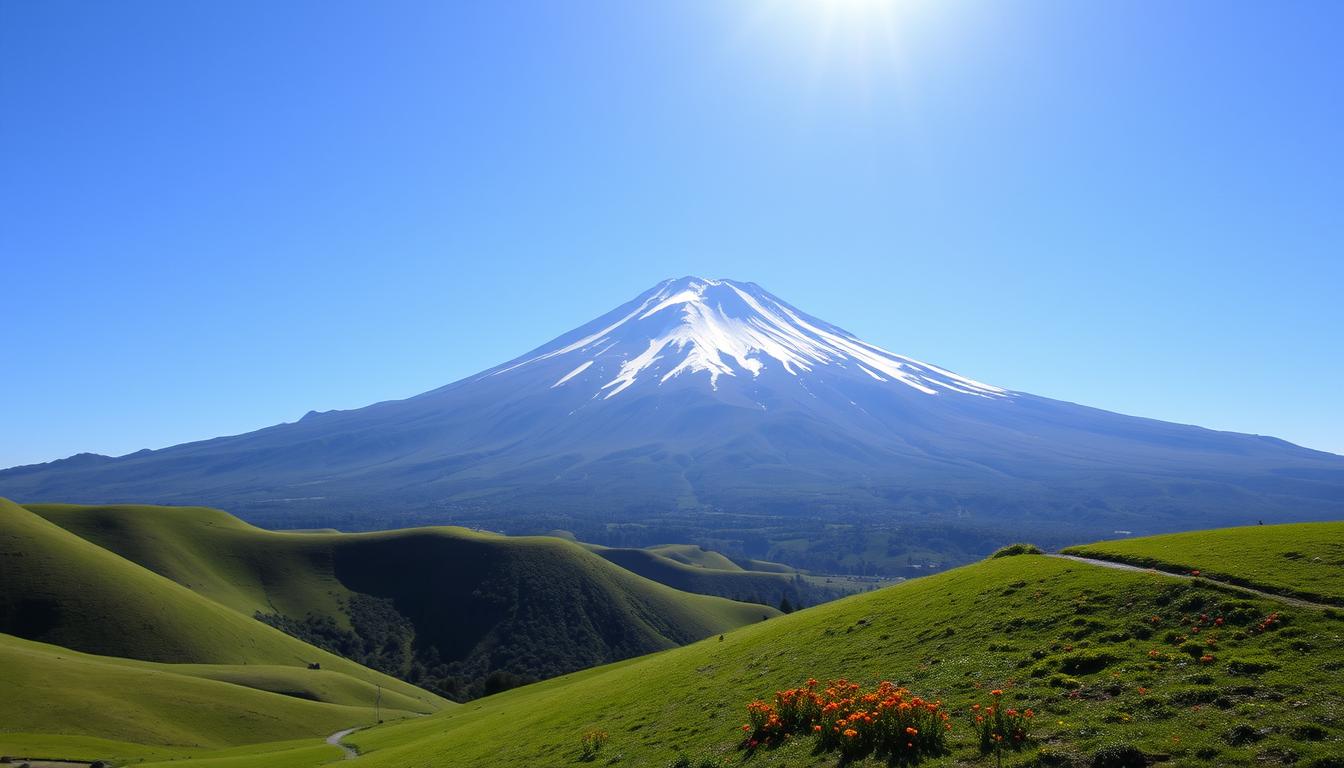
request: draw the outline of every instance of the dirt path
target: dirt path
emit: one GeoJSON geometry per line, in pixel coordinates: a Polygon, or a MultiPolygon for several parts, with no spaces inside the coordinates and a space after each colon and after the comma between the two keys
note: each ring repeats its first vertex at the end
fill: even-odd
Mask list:
{"type": "Polygon", "coordinates": [[[359,756],[358,752],[353,748],[343,743],[342,739],[361,728],[353,727],[332,734],[325,739],[326,743],[338,747],[344,751],[344,759],[348,760],[356,758],[359,756]]]}
{"type": "Polygon", "coordinates": [[[1338,610],[1339,606],[1313,602],[1292,597],[1276,594],[1213,579],[1207,579],[1186,574],[1177,573],[1112,561],[1095,559],[1061,554],[1049,554],[1048,556],[1096,566],[1128,571],[1147,573],[1178,579],[1203,581],[1247,594],[1266,599],[1277,601],[1298,607],[1338,610]]]}

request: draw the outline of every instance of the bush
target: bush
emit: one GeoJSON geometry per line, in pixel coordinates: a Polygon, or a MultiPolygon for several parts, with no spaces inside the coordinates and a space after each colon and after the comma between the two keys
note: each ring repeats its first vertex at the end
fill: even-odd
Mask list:
{"type": "Polygon", "coordinates": [[[950,717],[939,702],[927,701],[885,681],[866,693],[859,684],[842,679],[822,686],[812,678],[802,687],[776,692],[773,705],[757,700],[748,705],[748,723],[741,727],[748,736],[741,746],[751,750],[764,746],[773,746],[796,734],[815,734],[821,751],[839,751],[846,762],[872,754],[885,756],[894,762],[916,762],[920,759],[943,754],[946,750],[946,731],[951,730],[950,717]]]}
{"type": "Polygon", "coordinates": [[[1079,652],[1063,658],[1058,664],[1061,671],[1070,675],[1087,674],[1097,673],[1119,659],[1109,653],[1093,652],[1079,652]]]}
{"type": "Polygon", "coordinates": [[[1033,544],[1027,543],[1017,543],[1000,548],[989,557],[991,559],[1024,555],[1040,555],[1044,554],[1043,550],[1033,544]]]}
{"type": "Polygon", "coordinates": [[[1093,768],[1145,768],[1148,764],[1147,756],[1139,749],[1129,744],[1118,744],[1104,747],[1095,752],[1091,764],[1093,768]]]}
{"type": "Polygon", "coordinates": [[[1226,731],[1223,735],[1223,740],[1231,746],[1241,746],[1259,741],[1265,738],[1266,733],[1253,727],[1248,724],[1239,724],[1226,731]]]}

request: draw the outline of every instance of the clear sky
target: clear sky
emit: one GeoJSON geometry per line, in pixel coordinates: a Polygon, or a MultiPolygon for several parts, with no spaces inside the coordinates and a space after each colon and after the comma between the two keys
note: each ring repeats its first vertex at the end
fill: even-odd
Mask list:
{"type": "Polygon", "coordinates": [[[1002,386],[1134,414],[1262,434],[1344,454],[1344,2],[957,2],[949,0],[694,0],[582,2],[11,2],[0,3],[0,467],[89,451],[117,454],[292,421],[310,409],[348,408],[422,392],[515,356],[629,299],[662,278],[690,274],[756,281],[797,306],[885,347],[1002,386]]]}

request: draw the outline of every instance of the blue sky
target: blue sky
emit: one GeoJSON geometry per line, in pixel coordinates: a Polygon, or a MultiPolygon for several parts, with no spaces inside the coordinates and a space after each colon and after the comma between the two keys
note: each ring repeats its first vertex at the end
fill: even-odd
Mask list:
{"type": "Polygon", "coordinates": [[[114,454],[258,428],[318,411],[416,394],[510,358],[623,302],[664,277],[694,274],[756,281],[798,306],[886,347],[998,385],[1129,413],[1269,435],[1344,454],[1344,51],[1337,43],[1344,5],[1332,2],[935,2],[931,0],[710,0],[502,3],[51,2],[0,3],[0,275],[5,297],[0,385],[0,467],[90,451],[114,454]]]}

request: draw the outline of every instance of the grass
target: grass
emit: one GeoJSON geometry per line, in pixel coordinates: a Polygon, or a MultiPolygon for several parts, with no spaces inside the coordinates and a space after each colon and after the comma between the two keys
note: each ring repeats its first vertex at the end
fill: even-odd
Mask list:
{"type": "MultiPolygon", "coordinates": [[[[684,593],[617,567],[574,543],[548,537],[507,537],[446,526],[360,534],[270,532],[250,525],[222,511],[196,507],[32,505],[32,520],[72,534],[83,550],[98,550],[98,564],[69,579],[58,572],[65,551],[39,572],[15,571],[41,589],[49,582],[73,584],[126,560],[141,566],[139,577],[161,576],[220,610],[229,609],[250,626],[257,614],[292,633],[402,679],[415,681],[451,698],[466,699],[499,688],[679,645],[777,614],[774,609],[710,596],[684,593]]],[[[179,620],[203,631],[186,643],[188,651],[137,649],[138,633],[123,626],[124,643],[108,642],[102,628],[81,619],[98,616],[127,623],[160,621],[138,618],[127,596],[137,594],[135,585],[117,584],[84,597],[57,633],[36,638],[104,654],[161,660],[275,663],[275,654],[234,659],[220,654],[246,644],[199,621],[179,620]],[[199,647],[219,641],[204,657],[199,647]]],[[[177,620],[183,612],[164,603],[160,612],[177,620]]]]}
{"type": "Polygon", "coordinates": [[[182,754],[161,762],[137,763],[138,768],[170,768],[180,765],[183,759],[190,759],[190,765],[196,768],[313,768],[339,762],[343,759],[343,751],[338,747],[311,740],[297,740],[267,744],[260,748],[254,747],[235,748],[182,754]]]}
{"type": "Polygon", "coordinates": [[[1344,521],[1239,527],[1102,542],[1063,549],[1064,554],[1108,560],[1179,573],[1200,572],[1200,576],[1258,589],[1262,591],[1344,606],[1344,521]]]}
{"type": "MultiPolygon", "coordinates": [[[[1037,709],[1031,749],[1005,756],[1005,764],[1088,764],[1099,751],[1123,743],[1182,765],[1263,765],[1296,760],[1298,765],[1330,765],[1344,735],[1344,620],[1339,615],[1226,593],[1212,585],[1038,557],[996,559],[807,610],[693,645],[520,688],[433,716],[356,733],[350,740],[366,752],[362,766],[486,764],[500,767],[577,764],[580,734],[596,728],[610,733],[601,764],[666,767],[683,754],[691,761],[765,766],[835,766],[834,754],[814,754],[807,740],[747,757],[736,749],[747,702],[811,678],[847,677],[870,684],[887,678],[964,713],[991,688],[1003,688],[1009,705],[1037,709]],[[1185,619],[1200,613],[1235,616],[1237,623],[1213,631],[1218,640],[1215,662],[1201,665],[1176,638],[1189,632],[1185,619]],[[1277,609],[1285,621],[1265,634],[1254,631],[1255,622],[1277,609]],[[1164,660],[1149,657],[1158,648],[1164,660]]],[[[951,737],[951,754],[932,764],[949,765],[980,761],[970,728],[962,719],[951,737]]]]}
{"type": "Polygon", "coordinates": [[[746,568],[720,553],[691,544],[669,544],[638,548],[607,547],[591,544],[582,544],[586,549],[625,569],[678,590],[779,607],[786,598],[792,606],[812,605],[870,589],[878,584],[878,580],[844,576],[813,576],[779,564],[762,561],[744,561],[753,568],[746,568]]]}
{"type": "Polygon", "coordinates": [[[430,713],[446,703],[435,695],[306,644],[102,548],[10,502],[0,499],[0,584],[0,632],[102,656],[181,664],[248,665],[278,666],[305,672],[309,663],[319,663],[324,670],[351,678],[347,686],[381,687],[414,704],[413,710],[430,713]]]}
{"type": "MultiPolygon", "coordinates": [[[[0,677],[5,687],[0,702],[0,753],[93,759],[112,757],[179,757],[194,751],[296,738],[324,736],[339,729],[376,721],[373,686],[340,673],[283,667],[182,665],[137,661],[84,654],[51,645],[0,635],[0,677]]],[[[381,716],[388,720],[409,716],[420,702],[390,691],[385,696],[381,716]]]]}
{"type": "MultiPolygon", "coordinates": [[[[1036,710],[1026,750],[1004,754],[1004,766],[1083,766],[1131,750],[1171,765],[1335,767],[1344,741],[1344,611],[1291,607],[1270,598],[1253,597],[1204,580],[1176,580],[1160,574],[1117,570],[1054,558],[1024,556],[997,558],[729,631],[702,641],[528,685],[421,717],[375,727],[346,738],[363,753],[357,765],[381,768],[488,765],[500,768],[591,764],[661,768],[675,764],[830,768],[842,764],[836,753],[816,751],[809,736],[749,753],[739,749],[747,703],[808,680],[846,677],[869,686],[887,679],[929,699],[939,699],[956,714],[947,755],[929,761],[932,766],[993,765],[980,752],[969,709],[1000,688],[1006,705],[1036,710]],[[590,763],[583,760],[582,737],[597,731],[608,735],[590,763]]],[[[360,535],[342,541],[369,541],[352,550],[373,567],[363,573],[362,588],[378,587],[371,573],[393,578],[397,558],[425,583],[446,584],[451,573],[434,567],[459,562],[464,551],[446,548],[437,529],[416,532],[409,550],[398,533],[360,535]]],[[[339,756],[314,739],[215,752],[197,750],[185,765],[307,768],[339,756]]],[[[1276,551],[1264,537],[1230,531],[1204,532],[1227,573],[1272,572],[1259,564],[1276,551]]],[[[1341,544],[1340,526],[1299,526],[1288,535],[1310,563],[1341,544]]],[[[507,561],[516,579],[561,577],[545,565],[547,551],[521,547],[483,562],[507,561]]],[[[136,685],[97,678],[88,693],[108,708],[107,691],[136,685]]],[[[264,697],[282,697],[201,674],[199,685],[224,685],[264,697]]],[[[1330,578],[1312,564],[1310,590],[1328,589],[1330,578]]],[[[574,561],[603,574],[610,565],[593,558],[574,561]]],[[[571,590],[591,576],[571,576],[561,586],[571,590]]],[[[1284,588],[1297,589],[1291,573],[1278,576],[1284,588]]],[[[331,572],[340,578],[342,553],[336,551],[331,572]]],[[[0,664],[1,679],[23,664],[0,664]]],[[[870,757],[851,766],[885,765],[870,757]]],[[[550,546],[578,548],[550,538],[550,546]]],[[[1197,541],[1181,551],[1202,551],[1197,541]]]]}

